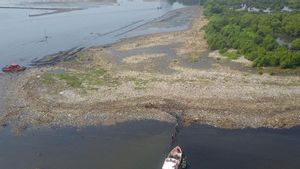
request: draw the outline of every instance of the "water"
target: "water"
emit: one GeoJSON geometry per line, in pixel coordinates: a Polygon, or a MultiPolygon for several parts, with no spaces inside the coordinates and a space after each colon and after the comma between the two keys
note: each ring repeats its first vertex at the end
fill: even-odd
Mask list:
{"type": "Polygon", "coordinates": [[[186,6],[180,3],[161,0],[148,1],[138,0],[107,0],[103,2],[94,1],[90,2],[86,1],[75,3],[53,3],[36,3],[38,1],[30,1],[35,3],[25,3],[25,0],[19,1],[15,0],[13,1],[3,1],[0,5],[9,6],[44,8],[64,8],[75,7],[84,9],[34,17],[29,17],[29,15],[40,14],[51,12],[51,10],[31,9],[10,9],[0,8],[0,62],[1,67],[7,64],[14,63],[29,64],[35,58],[41,58],[41,57],[76,47],[88,47],[102,45],[115,42],[124,38],[152,33],[181,30],[186,28],[186,23],[182,24],[156,28],[155,25],[151,27],[147,23],[155,20],[167,13],[186,6]],[[145,29],[140,29],[135,34],[134,30],[142,26],[146,26],[145,29]],[[162,7],[160,10],[156,7],[162,7]]]}
{"type": "Polygon", "coordinates": [[[233,130],[219,129],[207,126],[195,126],[197,125],[181,130],[179,137],[179,143],[183,148],[188,157],[191,169],[265,169],[263,168],[272,169],[281,169],[285,168],[292,169],[298,169],[300,165],[299,156],[300,158],[300,128],[278,130],[268,129],[255,129],[233,130]]]}
{"type": "Polygon", "coordinates": [[[163,162],[165,152],[168,151],[172,128],[173,125],[167,123],[151,122],[137,122],[135,123],[126,123],[111,127],[92,127],[84,128],[79,131],[73,128],[44,129],[36,130],[31,129],[23,133],[23,136],[13,136],[8,129],[2,129],[0,133],[0,168],[11,169],[101,169],[159,169],[163,162]]]}
{"type": "MultiPolygon", "coordinates": [[[[22,136],[15,136],[9,132],[9,127],[0,129],[0,168],[11,169],[66,169],[70,168],[75,169],[100,169],[104,168],[111,169],[160,169],[163,163],[164,158],[170,149],[171,136],[174,131],[174,124],[164,123],[152,121],[142,121],[138,122],[124,123],[115,126],[109,127],[102,126],[79,129],[71,128],[54,128],[26,129],[22,136]]],[[[300,128],[286,129],[282,130],[260,129],[229,130],[199,125],[195,125],[190,127],[181,129],[177,139],[178,143],[183,149],[188,158],[189,166],[190,169],[260,169],[266,168],[271,169],[280,169],[284,168],[293,169],[298,169],[300,165],[300,128]]]]}
{"type": "MultiPolygon", "coordinates": [[[[16,136],[11,133],[9,127],[0,127],[0,168],[11,169],[104,169],[158,169],[162,167],[163,160],[170,148],[171,136],[174,130],[172,123],[144,122],[125,123],[110,127],[101,126],[84,128],[79,130],[75,128],[54,128],[28,129],[20,136],[16,136]]],[[[29,14],[43,13],[45,10],[13,9],[0,9],[0,54],[1,66],[12,62],[29,63],[32,59],[75,47],[87,47],[114,42],[123,38],[154,32],[175,30],[184,28],[184,26],[176,24],[169,27],[152,27],[147,25],[144,32],[139,29],[135,32],[122,33],[144,24],[163,15],[172,10],[184,7],[184,5],[176,2],[156,1],[123,0],[119,1],[120,5],[95,5],[95,2],[91,3],[61,4],[34,4],[34,6],[45,7],[53,6],[58,7],[82,7],[86,9],[63,13],[33,17],[28,17],[29,14]],[[162,10],[157,10],[157,6],[163,6],[162,10]],[[45,35],[50,37],[45,40],[45,35]]],[[[285,130],[259,129],[231,130],[219,129],[207,126],[192,126],[180,130],[178,137],[178,144],[182,146],[187,156],[191,169],[260,169],[264,168],[273,169],[298,169],[300,165],[300,128],[285,130]]],[[[3,78],[0,74],[0,114],[2,106],[4,91],[3,78]]],[[[25,6],[32,6],[32,4],[25,4],[25,6]]],[[[13,3],[11,5],[21,5],[13,3]]]]}

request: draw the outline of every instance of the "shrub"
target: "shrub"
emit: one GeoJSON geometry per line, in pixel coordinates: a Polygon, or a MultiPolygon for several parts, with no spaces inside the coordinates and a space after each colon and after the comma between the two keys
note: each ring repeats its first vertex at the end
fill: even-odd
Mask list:
{"type": "Polygon", "coordinates": [[[296,50],[300,50],[300,38],[295,39],[292,43],[292,49],[296,50]]]}

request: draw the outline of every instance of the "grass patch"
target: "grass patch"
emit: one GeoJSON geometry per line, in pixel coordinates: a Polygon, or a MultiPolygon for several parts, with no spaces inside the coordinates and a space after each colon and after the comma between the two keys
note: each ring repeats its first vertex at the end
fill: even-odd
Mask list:
{"type": "Polygon", "coordinates": [[[67,85],[71,86],[69,87],[79,88],[81,87],[82,81],[76,74],[67,73],[63,73],[61,74],[56,74],[55,76],[59,79],[65,81],[67,85]]]}
{"type": "Polygon", "coordinates": [[[239,58],[241,56],[235,51],[229,51],[231,52],[228,51],[222,54],[222,55],[231,60],[235,60],[239,58]]]}
{"type": "Polygon", "coordinates": [[[145,89],[149,81],[147,80],[138,79],[134,81],[135,87],[135,89],[145,89]]]}
{"type": "Polygon", "coordinates": [[[46,73],[42,75],[41,78],[42,83],[43,83],[48,85],[53,84],[55,79],[54,80],[53,74],[50,73],[46,73]]]}
{"type": "Polygon", "coordinates": [[[258,74],[263,75],[264,73],[264,69],[261,67],[257,67],[256,70],[258,74]]]}
{"type": "Polygon", "coordinates": [[[83,81],[76,75],[78,74],[68,73],[58,73],[60,74],[52,73],[46,73],[41,76],[42,83],[48,85],[55,85],[58,81],[62,81],[66,83],[69,86],[75,88],[80,88],[82,84],[83,81]]]}
{"type": "Polygon", "coordinates": [[[148,80],[143,79],[139,79],[135,77],[127,77],[127,80],[133,82],[135,90],[136,89],[145,89],[150,81],[156,81],[156,79],[151,79],[153,80],[147,79],[148,80]]]}
{"type": "Polygon", "coordinates": [[[89,75],[90,74],[98,76],[102,76],[107,75],[107,71],[105,69],[101,68],[95,68],[97,69],[93,69],[89,71],[89,75]]]}
{"type": "Polygon", "coordinates": [[[67,85],[73,88],[85,88],[90,89],[88,88],[93,88],[96,86],[108,86],[112,87],[120,85],[120,81],[118,79],[114,78],[104,69],[100,67],[95,67],[88,70],[90,71],[84,72],[67,72],[56,74],[58,73],[47,73],[43,74],[41,78],[43,83],[48,85],[55,84],[55,82],[59,82],[61,81],[65,83],[67,85]]]}

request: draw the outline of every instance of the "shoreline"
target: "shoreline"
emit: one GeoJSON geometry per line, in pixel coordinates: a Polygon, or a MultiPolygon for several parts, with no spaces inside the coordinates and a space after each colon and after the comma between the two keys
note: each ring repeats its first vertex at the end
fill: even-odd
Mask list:
{"type": "Polygon", "coordinates": [[[106,47],[91,48],[78,53],[74,59],[51,66],[30,69],[14,79],[10,86],[9,107],[4,116],[0,117],[0,123],[12,123],[17,126],[33,126],[46,125],[69,126],[110,125],[127,121],[142,120],[155,120],[169,122],[175,122],[177,117],[181,118],[184,125],[196,123],[209,125],[222,128],[290,128],[300,124],[300,76],[276,76],[255,74],[233,68],[241,63],[229,63],[223,58],[208,55],[206,60],[211,66],[202,68],[207,62],[201,63],[203,58],[202,54],[208,50],[203,31],[201,29],[207,22],[202,13],[201,9],[195,7],[193,21],[187,30],[177,32],[161,33],[126,39],[106,47]],[[197,63],[199,68],[190,66],[197,63]]]}
{"type": "Polygon", "coordinates": [[[0,9],[12,9],[29,10],[36,10],[47,11],[37,14],[28,14],[28,17],[38,17],[43,16],[56,14],[69,12],[81,10],[83,10],[86,8],[76,8],[72,7],[68,8],[50,7],[32,7],[10,6],[0,6],[0,9]]]}

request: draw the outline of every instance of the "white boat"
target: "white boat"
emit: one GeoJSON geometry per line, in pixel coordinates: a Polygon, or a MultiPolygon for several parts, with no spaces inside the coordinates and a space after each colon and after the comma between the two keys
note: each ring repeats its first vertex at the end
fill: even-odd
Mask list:
{"type": "Polygon", "coordinates": [[[171,151],[168,155],[164,162],[162,169],[178,169],[181,167],[179,167],[182,160],[183,152],[182,154],[182,149],[178,146],[176,147],[172,150],[171,151]]]}

